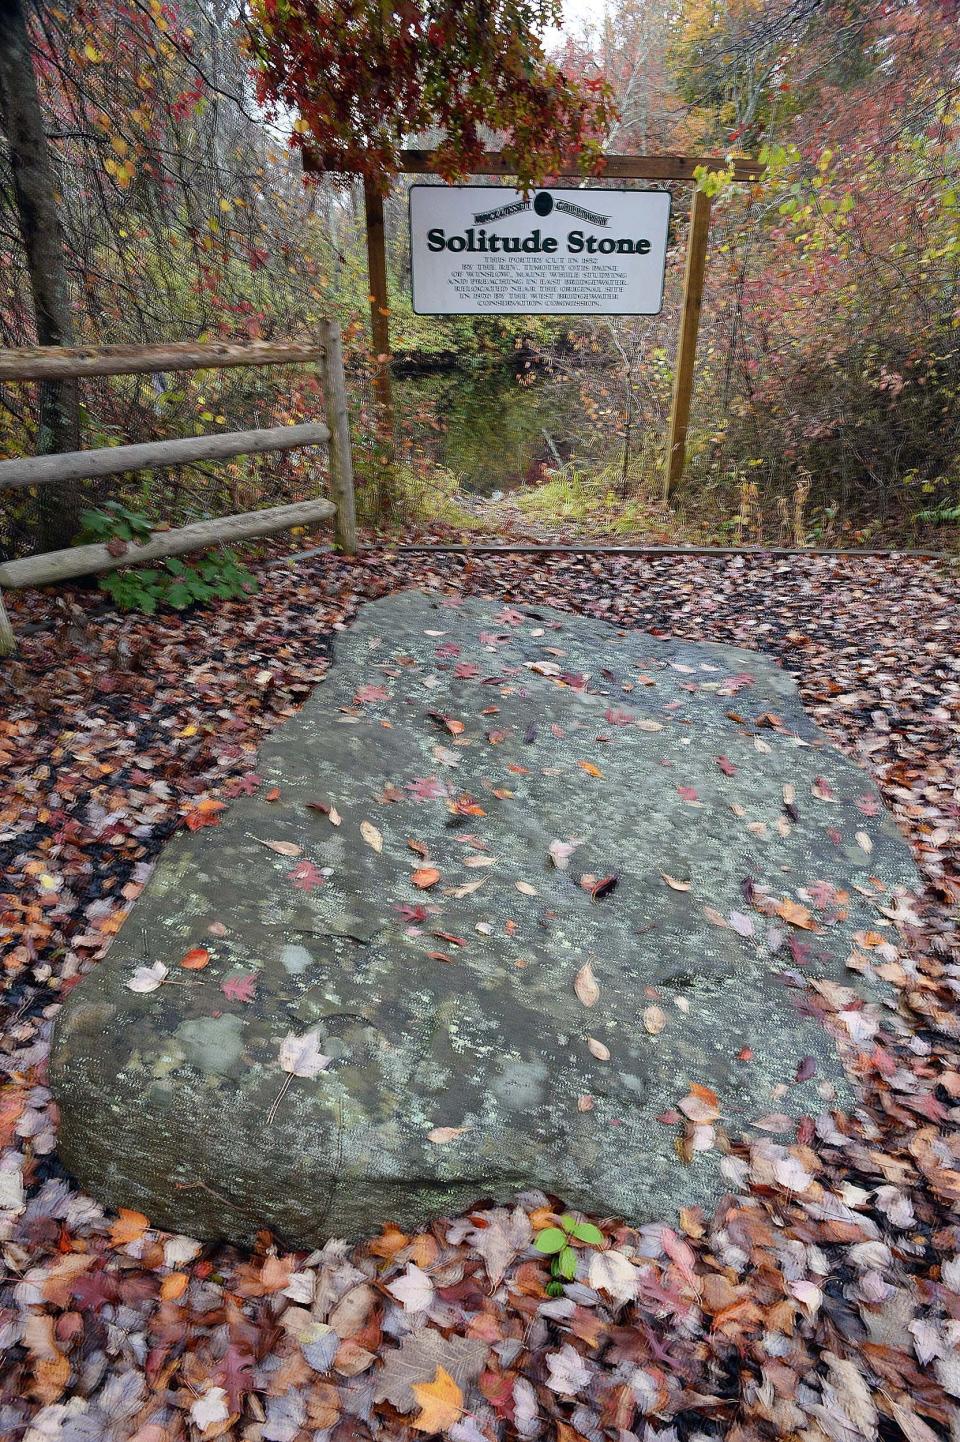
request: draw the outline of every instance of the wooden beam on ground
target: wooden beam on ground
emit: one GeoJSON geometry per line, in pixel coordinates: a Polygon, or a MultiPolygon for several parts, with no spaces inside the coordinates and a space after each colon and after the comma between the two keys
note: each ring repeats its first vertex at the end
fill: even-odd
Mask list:
{"type": "MultiPolygon", "coordinates": [[[[646,546],[641,545],[567,544],[415,544],[411,543],[388,547],[364,547],[363,551],[440,554],[445,553],[487,556],[522,554],[620,555],[662,557],[712,557],[743,556],[761,558],[796,556],[803,557],[896,558],[901,557],[948,560],[957,559],[952,553],[920,549],[837,549],[742,547],[646,546]]],[[[282,559],[293,560],[322,552],[318,550],[301,552],[282,559]]]]}
{"type": "Polygon", "coordinates": [[[15,588],[49,584],[215,546],[273,534],[297,526],[311,525],[331,517],[336,509],[331,501],[318,499],[194,523],[185,527],[155,532],[141,546],[131,543],[121,556],[113,555],[105,544],[88,544],[0,563],[0,587],[15,588]]]}
{"type": "MultiPolygon", "coordinates": [[[[638,179],[692,181],[698,168],[703,167],[713,171],[727,170],[732,163],[734,180],[743,183],[756,182],[761,176],[765,166],[750,158],[734,158],[732,162],[723,157],[672,155],[644,155],[612,154],[605,157],[604,170],[595,179],[638,179]]],[[[400,172],[410,174],[436,174],[435,151],[408,149],[400,152],[400,172]]],[[[498,152],[487,152],[471,170],[473,175],[511,176],[515,174],[498,152]]],[[[324,170],[318,159],[308,148],[303,151],[304,170],[308,172],[319,173],[324,170]]],[[[584,179],[583,173],[573,168],[561,173],[561,178],[584,179]]]]}
{"type": "Polygon", "coordinates": [[[321,322],[320,332],[324,354],[324,406],[330,430],[329,456],[330,486],[336,506],[335,537],[338,548],[343,554],[356,555],[357,548],[354,478],[353,472],[349,409],[343,361],[342,338],[339,324],[333,320],[327,319],[321,322]]]}
{"type": "Polygon", "coordinates": [[[676,356],[671,411],[664,471],[663,500],[668,501],[683,472],[686,456],[686,447],[707,253],[711,206],[711,197],[699,189],[694,191],[691,209],[683,294],[681,321],[676,356]]]}
{"type": "Polygon", "coordinates": [[[113,447],[108,447],[36,457],[26,457],[0,462],[0,487],[21,488],[51,482],[95,478],[143,469],[173,467],[200,461],[218,460],[241,454],[253,454],[276,450],[285,450],[325,443],[329,440],[329,428],[321,422],[298,425],[213,434],[113,447]]]}
{"type": "Polygon", "coordinates": [[[155,345],[65,346],[0,349],[0,382],[130,374],[150,374],[173,371],[309,363],[319,360],[318,347],[305,343],[286,341],[263,341],[245,342],[220,341],[201,343],[187,342],[155,345]]]}

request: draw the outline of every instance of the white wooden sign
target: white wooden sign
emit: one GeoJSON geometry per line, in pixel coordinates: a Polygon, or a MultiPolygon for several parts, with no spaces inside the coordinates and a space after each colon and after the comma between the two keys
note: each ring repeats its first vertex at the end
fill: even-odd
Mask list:
{"type": "Polygon", "coordinates": [[[661,310],[671,198],[667,191],[548,188],[527,194],[506,187],[415,185],[410,189],[410,226],[413,309],[418,314],[655,314],[661,310]]]}

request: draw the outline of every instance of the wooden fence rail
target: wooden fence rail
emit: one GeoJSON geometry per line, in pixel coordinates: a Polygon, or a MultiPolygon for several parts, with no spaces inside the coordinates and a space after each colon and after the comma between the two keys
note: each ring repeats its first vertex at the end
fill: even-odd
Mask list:
{"type": "Polygon", "coordinates": [[[311,363],[322,359],[322,347],[313,344],[283,341],[225,342],[178,342],[151,346],[121,345],[97,347],[34,347],[0,351],[0,381],[40,380],[207,369],[223,369],[235,367],[311,363]]]}
{"type": "Polygon", "coordinates": [[[242,454],[256,454],[274,450],[286,450],[328,442],[331,431],[322,422],[297,425],[200,435],[169,440],[101,448],[0,461],[0,488],[24,488],[40,484],[103,477],[143,469],[161,469],[201,461],[223,459],[242,454]]]}
{"type": "MultiPolygon", "coordinates": [[[[145,543],[133,545],[117,557],[102,544],[79,546],[0,564],[0,588],[41,585],[195,550],[214,544],[253,538],[334,517],[336,544],[345,554],[356,554],[357,542],[348,405],[339,325],[324,319],[317,344],[287,341],[242,343],[226,342],[185,342],[150,346],[38,347],[0,351],[0,383],[265,365],[321,363],[327,421],[207,435],[0,461],[0,488],[24,488],[51,482],[87,479],[143,469],[155,469],[229,457],[329,443],[331,500],[324,499],[267,508],[153,533],[145,543]]],[[[15,650],[15,638],[0,595],[0,657],[15,650]]]]}

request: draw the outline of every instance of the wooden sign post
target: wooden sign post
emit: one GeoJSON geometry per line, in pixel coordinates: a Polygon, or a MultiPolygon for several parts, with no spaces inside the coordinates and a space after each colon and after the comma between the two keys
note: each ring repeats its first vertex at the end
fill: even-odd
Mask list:
{"type": "MultiPolygon", "coordinates": [[[[663,497],[668,501],[684,470],[706,260],[711,207],[710,196],[695,188],[691,208],[682,308],[664,472],[663,497]]],[[[390,375],[389,301],[386,268],[382,195],[367,183],[365,187],[365,201],[374,381],[381,421],[381,439],[390,460],[393,456],[393,411],[390,375]]],[[[600,180],[618,179],[695,182],[697,171],[725,171],[737,183],[756,183],[764,167],[751,159],[662,155],[606,155],[600,180]]],[[[436,175],[434,152],[423,150],[402,150],[399,171],[406,174],[436,175]]],[[[493,151],[482,157],[473,174],[506,177],[512,174],[502,156],[493,151]]],[[[308,148],[303,155],[305,171],[317,173],[323,168],[308,148]]],[[[569,172],[565,178],[584,179],[578,172],[569,172]]]]}

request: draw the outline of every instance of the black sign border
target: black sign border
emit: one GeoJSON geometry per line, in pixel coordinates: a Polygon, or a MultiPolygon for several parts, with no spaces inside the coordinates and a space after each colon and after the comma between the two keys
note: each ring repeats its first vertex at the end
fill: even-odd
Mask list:
{"type": "MultiPolygon", "coordinates": [[[[620,311],[546,311],[542,310],[474,311],[434,311],[417,309],[413,258],[412,211],[412,192],[417,189],[438,190],[491,190],[495,188],[511,189],[505,186],[449,185],[433,185],[423,182],[417,182],[409,186],[407,212],[410,260],[411,304],[413,314],[451,319],[462,316],[481,318],[485,316],[548,316],[562,318],[634,318],[659,316],[663,312],[666,274],[666,253],[661,278],[660,302],[657,311],[630,312],[620,311]]],[[[648,187],[575,188],[543,185],[530,189],[562,192],[587,196],[601,196],[605,194],[645,194],[666,195],[668,200],[666,238],[668,247],[673,198],[671,190],[648,187]]],[[[523,194],[514,188],[514,194],[523,194]]]]}

